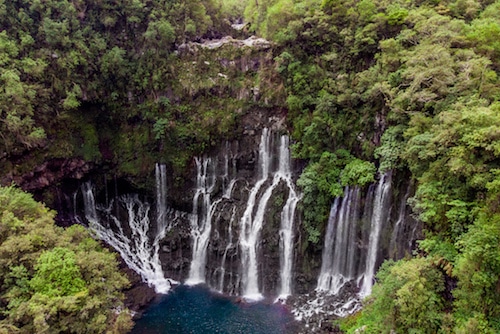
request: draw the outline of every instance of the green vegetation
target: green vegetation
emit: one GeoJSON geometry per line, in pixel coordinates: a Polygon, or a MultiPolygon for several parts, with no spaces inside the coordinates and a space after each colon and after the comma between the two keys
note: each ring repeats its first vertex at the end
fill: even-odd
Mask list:
{"type": "Polygon", "coordinates": [[[298,182],[304,193],[304,226],[310,242],[319,242],[333,197],[341,195],[343,185],[362,185],[373,180],[376,168],[382,172],[391,169],[409,170],[417,185],[416,192],[409,202],[425,225],[426,239],[421,241],[417,256],[383,267],[378,276],[378,282],[362,313],[344,322],[343,328],[350,332],[363,327],[363,333],[500,333],[500,266],[500,233],[498,191],[500,159],[500,106],[500,83],[498,77],[500,69],[500,1],[461,1],[312,0],[292,1],[249,1],[246,14],[255,31],[277,42],[275,62],[285,83],[290,124],[295,141],[294,156],[310,161],[298,182]]]}
{"type": "Polygon", "coordinates": [[[324,152],[321,156],[318,162],[312,162],[307,166],[296,183],[303,189],[304,224],[308,237],[308,241],[315,244],[319,242],[322,228],[324,229],[323,225],[328,221],[329,207],[335,197],[343,196],[343,186],[350,185],[364,186],[374,181],[375,167],[372,163],[355,158],[346,150],[339,150],[334,153],[324,152]]]}
{"type": "Polygon", "coordinates": [[[54,213],[41,204],[34,201],[31,196],[14,187],[0,187],[0,205],[1,209],[0,232],[0,284],[2,288],[0,296],[0,333],[125,333],[132,327],[131,315],[123,305],[124,296],[121,291],[128,285],[127,279],[118,271],[116,256],[100,246],[82,226],[75,226],[65,229],[55,226],[53,221],[54,213]]]}
{"type": "Polygon", "coordinates": [[[244,3],[237,1],[204,0],[162,1],[131,0],[118,3],[110,0],[90,1],[51,0],[47,1],[2,1],[0,5],[0,20],[3,30],[0,34],[0,116],[1,150],[0,167],[8,173],[20,175],[49,158],[79,157],[96,163],[117,166],[120,176],[143,176],[145,169],[139,162],[163,161],[174,166],[176,173],[182,175],[191,156],[200,153],[219,139],[234,136],[237,117],[258,104],[266,109],[279,101],[279,90],[266,88],[272,83],[273,72],[261,73],[255,68],[239,70],[257,58],[262,68],[271,67],[272,56],[266,59],[258,49],[227,45],[213,50],[191,43],[230,30],[230,21],[243,15],[244,3]],[[254,87],[260,88],[263,103],[244,98],[254,87]],[[27,162],[17,169],[12,162],[19,159],[27,162]]]}
{"type": "Polygon", "coordinates": [[[420,258],[409,261],[395,263],[391,261],[385,262],[378,274],[379,284],[374,285],[373,294],[366,299],[364,311],[356,321],[365,326],[365,333],[391,333],[395,329],[397,333],[437,333],[445,329],[446,320],[443,313],[445,302],[441,294],[444,290],[444,280],[442,274],[429,259],[420,258]]]}
{"type": "MultiPolygon", "coordinates": [[[[305,242],[301,250],[319,243],[333,197],[341,196],[344,185],[365,186],[386,170],[397,169],[411,173],[417,188],[409,203],[425,226],[426,239],[420,242],[416,257],[384,266],[364,311],[342,325],[348,332],[363,327],[366,332],[427,333],[500,333],[500,13],[500,0],[257,0],[120,1],[32,1],[0,1],[0,18],[3,30],[0,34],[0,167],[5,174],[20,175],[46,159],[78,156],[114,168],[120,176],[148,174],[154,161],[168,162],[178,177],[192,157],[235,132],[240,116],[254,109],[286,110],[288,125],[294,139],[293,154],[308,163],[298,182],[303,192],[305,242]],[[248,22],[247,30],[275,42],[268,52],[225,45],[213,50],[189,43],[230,31],[228,19],[243,18],[248,22]],[[258,59],[259,69],[251,68],[251,59],[258,59]],[[259,98],[251,90],[257,86],[259,98]]],[[[67,313],[95,328],[119,322],[124,312],[113,322],[111,313],[98,312],[97,308],[110,309],[109,304],[91,304],[91,293],[104,288],[90,278],[96,274],[82,253],[92,242],[77,228],[68,229],[56,240],[47,226],[50,214],[28,220],[37,224],[22,228],[23,214],[5,209],[2,220],[1,240],[2,300],[6,310],[1,329],[13,326],[41,329],[54,325],[64,331],[67,323],[50,324],[58,317],[42,317],[45,311],[67,313]],[[49,270],[51,263],[60,263],[61,270],[49,270]],[[80,246],[68,240],[81,240],[80,246]]],[[[39,210],[27,200],[23,210],[39,210]]]]}

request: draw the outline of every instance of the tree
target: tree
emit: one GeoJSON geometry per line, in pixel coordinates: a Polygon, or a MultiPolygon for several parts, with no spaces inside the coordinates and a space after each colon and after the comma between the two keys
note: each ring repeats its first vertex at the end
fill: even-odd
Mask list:
{"type": "Polygon", "coordinates": [[[24,149],[29,149],[43,145],[46,135],[42,127],[36,126],[33,118],[36,107],[36,100],[39,86],[28,82],[22,77],[38,77],[45,67],[43,62],[33,60],[30,58],[18,59],[20,50],[15,41],[11,39],[5,30],[0,33],[0,49],[2,53],[2,58],[0,62],[0,81],[2,88],[0,91],[0,117],[2,120],[0,127],[2,135],[3,151],[7,154],[19,154],[24,149]]]}
{"type": "Polygon", "coordinates": [[[73,226],[65,230],[53,224],[54,213],[34,201],[31,196],[13,187],[0,187],[0,205],[3,209],[0,224],[0,283],[2,287],[0,308],[3,318],[0,322],[0,328],[9,328],[32,333],[122,333],[128,331],[132,325],[130,313],[124,307],[122,289],[128,285],[128,280],[118,271],[116,256],[100,246],[82,226],[73,226]]]}
{"type": "Polygon", "coordinates": [[[500,226],[498,213],[493,214],[488,209],[480,214],[477,220],[456,244],[462,253],[457,262],[455,272],[458,279],[458,287],[452,292],[456,299],[455,306],[457,333],[496,333],[500,331],[500,293],[498,289],[500,282],[500,226]]]}
{"type": "Polygon", "coordinates": [[[377,283],[374,285],[372,295],[367,298],[364,303],[364,309],[357,323],[353,327],[345,328],[349,333],[354,333],[359,326],[364,325],[364,333],[438,333],[443,324],[443,309],[445,304],[441,293],[444,289],[444,281],[443,274],[438,270],[430,259],[422,258],[416,258],[411,260],[403,260],[396,262],[387,261],[382,266],[377,275],[377,283]]]}
{"type": "Polygon", "coordinates": [[[34,268],[36,272],[30,282],[31,288],[37,293],[43,294],[50,297],[63,296],[67,296],[85,292],[85,283],[82,278],[79,268],[76,264],[75,253],[68,249],[60,247],[55,247],[49,251],[45,251],[40,255],[34,268]]]}

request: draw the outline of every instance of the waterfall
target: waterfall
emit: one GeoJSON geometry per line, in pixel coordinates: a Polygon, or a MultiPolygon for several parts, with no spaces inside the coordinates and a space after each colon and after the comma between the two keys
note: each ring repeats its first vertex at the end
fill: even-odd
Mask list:
{"type": "Polygon", "coordinates": [[[259,235],[264,222],[265,209],[274,189],[278,183],[274,180],[270,187],[267,188],[258,202],[257,209],[254,217],[248,216],[248,219],[245,215],[242,220],[244,225],[240,232],[240,244],[242,252],[243,278],[244,289],[243,290],[245,297],[252,300],[258,300],[262,299],[262,295],[260,292],[258,285],[259,274],[258,269],[258,262],[257,249],[259,245],[259,235]]]}
{"type": "MultiPolygon", "coordinates": [[[[349,194],[352,205],[349,206],[347,210],[347,215],[348,227],[345,236],[346,236],[344,240],[348,240],[346,247],[347,247],[348,251],[342,267],[340,267],[339,271],[344,271],[346,274],[347,280],[350,280],[354,278],[356,274],[356,261],[358,257],[358,253],[359,251],[356,240],[356,223],[359,219],[358,215],[360,203],[360,191],[358,187],[355,187],[349,194]]],[[[335,253],[340,254],[340,250],[335,253]]],[[[340,261],[337,263],[341,263],[340,261]]]]}
{"type": "Polygon", "coordinates": [[[331,207],[324,241],[324,245],[322,253],[322,263],[317,286],[317,290],[324,291],[329,291],[331,286],[332,276],[333,251],[335,232],[335,222],[337,217],[337,213],[340,200],[339,197],[336,197],[331,207]]]}
{"type": "Polygon", "coordinates": [[[325,234],[321,268],[314,298],[298,305],[293,311],[297,318],[310,319],[314,317],[319,317],[319,323],[333,315],[344,317],[357,311],[362,307],[362,299],[371,293],[375,273],[377,266],[383,258],[388,258],[393,244],[406,245],[406,239],[400,237],[409,224],[401,219],[405,214],[406,200],[410,193],[410,189],[401,201],[399,214],[395,223],[391,224],[392,195],[391,191],[392,173],[388,172],[380,177],[378,182],[369,186],[365,193],[358,187],[345,187],[343,196],[335,198],[332,204],[325,234]],[[354,289],[359,289],[357,294],[354,289]]]}
{"type": "Polygon", "coordinates": [[[293,252],[294,234],[293,234],[295,210],[297,204],[301,197],[296,193],[291,175],[289,144],[289,140],[288,136],[282,136],[280,145],[279,164],[278,174],[285,182],[288,188],[288,198],[281,212],[280,239],[280,287],[279,298],[284,299],[292,294],[292,281],[293,259],[293,252]]]}
{"type": "MultiPolygon", "coordinates": [[[[96,224],[94,223],[98,221],[97,209],[96,208],[95,198],[93,192],[92,186],[90,182],[89,182],[82,184],[82,192],[84,203],[84,214],[86,218],[89,222],[91,224],[96,224]]],[[[75,207],[76,209],[76,205],[75,203],[75,207]]]]}
{"type": "MultiPolygon", "coordinates": [[[[128,266],[139,274],[148,285],[154,287],[157,293],[164,293],[168,292],[173,281],[164,277],[158,254],[159,250],[159,238],[155,237],[152,242],[149,236],[150,223],[149,214],[150,207],[148,203],[141,202],[137,195],[128,195],[122,196],[116,199],[116,204],[124,207],[128,216],[128,220],[125,226],[122,222],[116,215],[112,213],[112,208],[115,200],[111,200],[109,207],[101,207],[96,204],[91,183],[87,182],[82,185],[82,191],[84,203],[85,216],[89,224],[89,229],[100,239],[112,246],[121,256],[128,266]]],[[[167,232],[162,228],[163,224],[158,224],[156,235],[163,235],[167,232]]]]}
{"type": "Polygon", "coordinates": [[[215,208],[220,200],[211,203],[211,194],[215,188],[216,178],[214,167],[210,158],[205,158],[201,159],[197,158],[195,160],[197,168],[197,178],[195,194],[193,198],[193,210],[190,221],[191,225],[192,251],[192,259],[188,278],[186,284],[192,285],[206,282],[205,278],[207,251],[212,225],[212,219],[215,208]]]}
{"type": "MultiPolygon", "coordinates": [[[[227,229],[227,233],[228,237],[227,244],[224,251],[221,262],[221,265],[219,269],[220,273],[218,285],[218,290],[223,293],[224,290],[224,286],[226,271],[226,261],[228,252],[233,249],[238,247],[233,242],[233,232],[232,230],[233,224],[236,218],[236,207],[232,205],[230,220],[227,229]]],[[[226,189],[223,197],[230,200],[232,191],[236,183],[237,179],[232,179],[226,189]]],[[[230,273],[231,280],[234,274],[230,273]]]]}
{"type": "Polygon", "coordinates": [[[356,230],[359,219],[358,215],[360,203],[360,191],[358,187],[352,189],[346,187],[344,193],[343,199],[336,198],[331,208],[330,213],[322,256],[322,265],[317,286],[317,291],[325,291],[334,295],[338,294],[341,288],[348,282],[356,278],[356,265],[359,255],[356,239],[356,230]]]}
{"type": "Polygon", "coordinates": [[[167,215],[169,211],[167,204],[167,183],[166,166],[163,164],[156,164],[155,168],[156,188],[156,205],[157,209],[156,232],[152,245],[153,249],[152,254],[152,262],[158,264],[156,268],[162,271],[162,277],[163,275],[163,271],[161,267],[161,263],[159,258],[160,244],[161,240],[165,237],[166,233],[171,230],[174,226],[175,219],[168,219],[167,215]]]}
{"type": "Polygon", "coordinates": [[[192,247],[192,258],[189,275],[186,284],[193,285],[206,282],[207,253],[213,224],[216,217],[214,217],[218,207],[223,201],[231,198],[232,191],[237,179],[232,179],[227,183],[229,179],[228,156],[226,151],[222,167],[223,172],[220,176],[223,193],[221,197],[214,200],[212,198],[215,192],[218,178],[216,164],[218,162],[207,157],[194,159],[197,167],[196,186],[195,193],[193,197],[193,209],[190,220],[192,247]]]}
{"type": "Polygon", "coordinates": [[[296,205],[300,198],[295,189],[291,174],[289,146],[288,136],[281,136],[278,154],[278,170],[272,171],[272,159],[271,140],[268,129],[263,129],[259,150],[259,163],[260,177],[250,191],[245,210],[240,220],[240,237],[239,241],[241,252],[242,282],[242,292],[246,299],[258,300],[263,298],[259,288],[258,251],[260,239],[260,233],[264,223],[267,205],[276,188],[281,184],[288,188],[288,197],[281,213],[281,220],[279,236],[280,254],[280,297],[285,298],[292,293],[293,235],[293,227],[296,205]]]}
{"type": "Polygon", "coordinates": [[[266,198],[262,196],[258,204],[259,217],[253,217],[254,209],[256,202],[258,192],[267,180],[269,176],[270,164],[270,142],[268,130],[266,127],[262,133],[259,148],[260,179],[255,184],[250,191],[247,203],[246,208],[240,221],[240,238],[239,243],[241,250],[242,280],[243,287],[242,292],[248,298],[257,300],[262,298],[258,286],[257,253],[257,243],[260,230],[262,226],[262,220],[258,219],[263,217],[263,212],[271,193],[267,191],[266,198]]]}
{"type": "Polygon", "coordinates": [[[230,224],[228,226],[228,242],[224,251],[219,269],[220,274],[219,278],[218,287],[218,291],[222,293],[224,290],[224,284],[226,271],[225,269],[227,254],[230,249],[234,247],[233,243],[232,226],[233,221],[236,213],[235,207],[233,207],[233,211],[232,211],[230,224]]]}
{"type": "MultiPolygon", "coordinates": [[[[364,201],[365,208],[361,209],[361,190],[357,187],[345,187],[343,198],[336,198],[332,205],[326,231],[322,256],[322,263],[316,290],[326,292],[336,296],[347,282],[356,281],[360,288],[360,296],[365,297],[371,293],[377,263],[380,259],[380,239],[383,230],[390,218],[391,204],[391,172],[382,175],[376,187],[370,185],[364,201]],[[366,251],[362,251],[358,244],[367,245],[366,251]],[[364,211],[363,217],[359,216],[361,211],[364,211]]],[[[406,200],[409,195],[409,190],[401,202],[399,219],[394,225],[394,229],[391,235],[392,239],[387,247],[389,250],[394,248],[404,219],[406,200]]]]}
{"type": "Polygon", "coordinates": [[[360,289],[360,296],[364,297],[370,295],[376,268],[379,242],[382,227],[389,218],[390,206],[391,172],[388,172],[382,176],[378,183],[375,195],[374,197],[373,210],[371,217],[369,241],[363,278],[362,285],[360,289]]]}
{"type": "Polygon", "coordinates": [[[156,198],[157,218],[157,222],[158,226],[163,226],[167,223],[167,219],[166,215],[167,211],[167,195],[166,166],[163,164],[156,164],[155,168],[156,186],[156,198]]]}
{"type": "Polygon", "coordinates": [[[406,211],[406,204],[409,197],[410,193],[411,186],[409,185],[401,201],[398,214],[398,218],[393,228],[390,242],[389,251],[389,256],[394,259],[402,258],[403,254],[406,245],[401,245],[400,240],[404,239],[403,235],[406,225],[407,220],[408,222],[406,211]]]}
{"type": "MultiPolygon", "coordinates": [[[[222,256],[220,267],[217,268],[214,273],[216,275],[218,274],[215,279],[214,284],[219,292],[224,293],[226,270],[226,264],[228,253],[238,247],[234,244],[233,237],[233,224],[236,219],[236,206],[232,205],[229,210],[224,206],[221,211],[225,211],[226,210],[231,212],[230,218],[227,227],[227,243],[222,256]]],[[[231,199],[231,195],[237,181],[237,179],[232,179],[226,187],[225,185],[223,199],[231,199]]],[[[228,159],[225,160],[226,172],[224,175],[225,179],[229,175],[227,171],[228,159]]],[[[229,271],[230,280],[229,285],[231,286],[232,283],[233,273],[229,271]]],[[[234,293],[234,291],[226,291],[229,293],[234,293]]]]}

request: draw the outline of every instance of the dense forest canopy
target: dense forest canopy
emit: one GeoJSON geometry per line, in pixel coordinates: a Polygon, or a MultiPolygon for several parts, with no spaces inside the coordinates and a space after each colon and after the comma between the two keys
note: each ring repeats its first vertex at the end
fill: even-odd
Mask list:
{"type": "Polygon", "coordinates": [[[122,291],[128,284],[128,280],[118,270],[116,256],[100,246],[81,225],[75,225],[66,229],[54,225],[54,212],[49,210],[43,205],[34,201],[31,196],[14,187],[0,187],[0,206],[1,210],[0,233],[0,286],[2,287],[0,297],[0,333],[124,333],[132,328],[131,314],[123,305],[124,297],[122,291]]]}
{"type": "MultiPolygon", "coordinates": [[[[135,174],[162,158],[179,172],[194,153],[202,151],[220,139],[228,137],[237,125],[240,109],[285,107],[294,143],[293,156],[308,162],[298,182],[303,192],[304,227],[311,247],[318,247],[333,197],[341,196],[343,185],[367,185],[380,173],[394,168],[406,172],[416,183],[416,194],[409,200],[419,219],[425,223],[426,235],[414,257],[384,265],[364,311],[341,325],[348,331],[365,325],[365,332],[429,333],[491,333],[500,332],[500,81],[500,0],[395,0],[225,0],[21,1],[0,1],[0,18],[3,30],[0,34],[0,118],[1,150],[0,165],[5,174],[22,174],[45,159],[78,156],[96,163],[107,161],[124,174],[135,174]],[[198,80],[211,70],[216,78],[218,69],[203,65],[204,50],[183,58],[180,54],[185,44],[236,33],[229,24],[242,21],[246,23],[243,33],[263,36],[274,43],[269,53],[273,65],[255,72],[231,73],[231,82],[198,80]],[[238,99],[238,90],[253,82],[260,82],[271,102],[238,99]]],[[[61,299],[87,290],[83,271],[77,272],[73,263],[78,250],[63,244],[30,260],[30,264],[18,264],[1,278],[6,285],[14,274],[24,278],[26,292],[9,292],[8,305],[19,305],[36,296],[53,294],[44,283],[47,257],[72,262],[68,275],[78,275],[78,286],[68,288],[61,299]]],[[[233,59],[253,50],[227,50],[224,56],[233,59]]]]}

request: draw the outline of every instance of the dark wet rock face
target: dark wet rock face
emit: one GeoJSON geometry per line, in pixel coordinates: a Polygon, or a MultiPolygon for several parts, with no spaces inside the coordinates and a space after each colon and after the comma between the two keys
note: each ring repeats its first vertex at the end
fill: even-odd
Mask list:
{"type": "Polygon", "coordinates": [[[144,283],[139,275],[132,270],[126,267],[121,268],[126,274],[130,282],[130,287],[124,291],[125,297],[125,306],[133,312],[135,313],[135,317],[140,316],[141,312],[156,298],[156,294],[153,288],[148,286],[144,283]]]}
{"type": "MultiPolygon", "coordinates": [[[[24,190],[30,192],[36,192],[53,185],[57,184],[66,179],[74,179],[79,180],[86,176],[92,169],[92,164],[80,158],[71,158],[67,159],[53,159],[38,166],[32,171],[20,176],[16,176],[9,179],[19,186],[24,190]]],[[[5,179],[4,183],[7,183],[9,180],[5,179]]]]}

